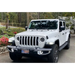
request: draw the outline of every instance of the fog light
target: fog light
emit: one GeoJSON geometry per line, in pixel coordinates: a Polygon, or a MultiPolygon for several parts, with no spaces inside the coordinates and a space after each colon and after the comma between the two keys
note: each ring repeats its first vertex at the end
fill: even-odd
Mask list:
{"type": "Polygon", "coordinates": [[[14,52],[14,49],[12,47],[11,52],[14,52]]]}
{"type": "Polygon", "coordinates": [[[43,53],[42,51],[38,51],[39,56],[40,54],[44,54],[43,53]]]}

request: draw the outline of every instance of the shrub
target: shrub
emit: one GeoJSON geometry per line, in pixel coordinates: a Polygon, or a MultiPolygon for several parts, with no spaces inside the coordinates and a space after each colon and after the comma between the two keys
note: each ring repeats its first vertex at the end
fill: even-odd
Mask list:
{"type": "Polygon", "coordinates": [[[0,30],[0,34],[2,34],[2,30],[0,30]]]}
{"type": "Polygon", "coordinates": [[[69,27],[69,24],[66,24],[66,27],[69,27]]]}
{"type": "Polygon", "coordinates": [[[3,33],[1,29],[0,32],[1,36],[3,33]]]}
{"type": "Polygon", "coordinates": [[[5,46],[9,44],[8,42],[8,38],[3,36],[4,37],[0,38],[0,46],[5,46]]]}
{"type": "Polygon", "coordinates": [[[73,24],[70,28],[70,29],[74,29],[74,28],[73,24]]]}
{"type": "MultiPolygon", "coordinates": [[[[25,29],[20,27],[16,28],[11,28],[7,29],[4,27],[0,28],[1,31],[0,32],[1,35],[2,33],[3,31],[3,34],[8,36],[10,36],[8,37],[13,36],[17,33],[19,33],[25,31],[25,29]]],[[[0,35],[0,36],[1,37],[3,36],[0,35]]]]}
{"type": "Polygon", "coordinates": [[[25,29],[23,28],[13,28],[9,29],[14,33],[15,32],[17,32],[17,33],[25,31],[25,29]]]}
{"type": "Polygon", "coordinates": [[[10,36],[14,36],[14,33],[12,32],[7,32],[7,35],[10,36]]]}

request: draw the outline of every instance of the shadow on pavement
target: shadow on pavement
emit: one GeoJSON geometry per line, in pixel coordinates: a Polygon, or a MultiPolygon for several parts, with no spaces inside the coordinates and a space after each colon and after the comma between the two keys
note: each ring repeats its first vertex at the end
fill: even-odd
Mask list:
{"type": "Polygon", "coordinates": [[[48,59],[42,58],[34,58],[36,57],[32,58],[26,57],[28,58],[24,57],[20,60],[18,61],[13,61],[13,63],[51,63],[46,60],[48,59]]]}

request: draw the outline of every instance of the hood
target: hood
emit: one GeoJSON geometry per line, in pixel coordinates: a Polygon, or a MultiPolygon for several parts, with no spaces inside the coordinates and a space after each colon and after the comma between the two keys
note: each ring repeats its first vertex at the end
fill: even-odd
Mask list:
{"type": "Polygon", "coordinates": [[[35,36],[47,36],[47,35],[52,33],[56,31],[54,30],[29,30],[22,32],[15,35],[21,36],[22,35],[35,36]]]}

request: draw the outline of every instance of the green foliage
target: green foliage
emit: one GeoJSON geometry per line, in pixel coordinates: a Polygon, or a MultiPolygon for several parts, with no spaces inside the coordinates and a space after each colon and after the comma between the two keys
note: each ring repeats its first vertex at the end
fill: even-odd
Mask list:
{"type": "Polygon", "coordinates": [[[67,22],[66,27],[69,27],[69,24],[67,22]]]}
{"type": "MultiPolygon", "coordinates": [[[[1,30],[3,30],[3,34],[6,36],[10,36],[9,37],[16,35],[13,33],[15,32],[19,33],[25,31],[25,29],[20,27],[21,28],[14,28],[6,29],[3,27],[1,28],[0,29],[1,30]]],[[[1,38],[3,35],[0,35],[1,38]]]]}
{"type": "Polygon", "coordinates": [[[24,30],[26,29],[22,28],[18,27],[20,28],[10,28],[11,32],[15,33],[14,32],[20,33],[18,32],[26,31],[24,30]]]}
{"type": "Polygon", "coordinates": [[[13,36],[16,35],[11,32],[7,32],[7,35],[9,36],[13,36]]]}
{"type": "MultiPolygon", "coordinates": [[[[0,12],[0,22],[2,22],[6,23],[7,16],[8,16],[9,22],[9,26],[13,26],[24,27],[27,25],[27,12],[23,12],[21,13],[20,11],[20,14],[21,14],[19,18],[18,14],[19,12],[10,12],[8,13],[4,12],[0,12]],[[18,20],[20,19],[21,25],[18,20]]],[[[75,16],[75,12],[39,12],[39,18],[42,19],[56,19],[61,18],[59,16],[63,17],[67,17],[66,21],[69,21],[71,16],[74,20],[75,16]]],[[[37,19],[38,17],[38,16],[37,12],[30,12],[29,15],[29,21],[31,21],[33,19],[37,19]]]]}
{"type": "Polygon", "coordinates": [[[10,30],[9,28],[7,32],[9,32],[7,34],[11,36],[12,35],[13,37],[14,32],[20,33],[19,32],[25,31],[25,29],[21,28],[10,28],[10,30]]]}
{"type": "Polygon", "coordinates": [[[3,36],[9,38],[14,36],[9,36],[6,34],[2,35],[0,35],[0,38],[3,37],[3,36]]]}
{"type": "Polygon", "coordinates": [[[2,34],[2,30],[0,30],[0,36],[2,34]]]}
{"type": "Polygon", "coordinates": [[[74,29],[74,28],[73,24],[70,28],[70,29],[74,29]]]}

